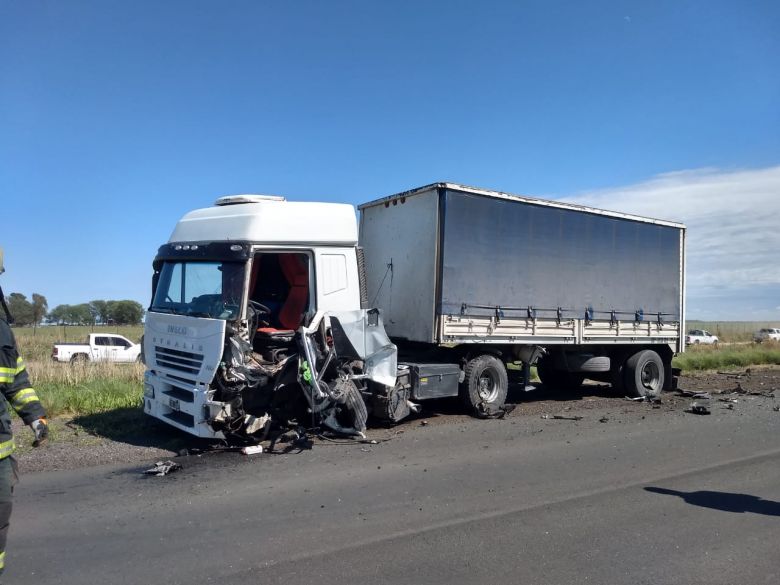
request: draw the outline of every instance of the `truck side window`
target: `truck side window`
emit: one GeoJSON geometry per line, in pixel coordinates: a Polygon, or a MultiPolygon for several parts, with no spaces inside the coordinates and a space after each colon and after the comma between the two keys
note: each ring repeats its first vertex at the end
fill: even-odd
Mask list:
{"type": "Polygon", "coordinates": [[[98,346],[107,346],[111,345],[110,340],[111,339],[107,337],[97,336],[99,337],[95,337],[95,345],[98,346]]]}
{"type": "Polygon", "coordinates": [[[343,290],[347,288],[347,266],[345,254],[321,254],[319,267],[321,276],[322,288],[323,286],[322,295],[328,295],[343,290]]]}

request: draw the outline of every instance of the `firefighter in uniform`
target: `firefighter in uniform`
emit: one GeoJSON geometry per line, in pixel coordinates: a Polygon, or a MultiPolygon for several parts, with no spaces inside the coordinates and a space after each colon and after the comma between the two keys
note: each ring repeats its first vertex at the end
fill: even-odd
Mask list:
{"type": "MultiPolygon", "coordinates": [[[[4,570],[6,541],[12,507],[13,486],[17,478],[16,462],[12,455],[14,448],[11,426],[11,417],[9,409],[12,407],[26,425],[30,426],[36,436],[33,445],[37,447],[45,441],[48,435],[48,429],[45,412],[34,390],[31,386],[24,362],[18,352],[14,336],[9,325],[12,320],[0,288],[0,303],[2,310],[0,317],[0,392],[2,396],[0,400],[0,576],[4,570]]],[[[4,271],[2,249],[0,249],[0,275],[4,271]]]]}

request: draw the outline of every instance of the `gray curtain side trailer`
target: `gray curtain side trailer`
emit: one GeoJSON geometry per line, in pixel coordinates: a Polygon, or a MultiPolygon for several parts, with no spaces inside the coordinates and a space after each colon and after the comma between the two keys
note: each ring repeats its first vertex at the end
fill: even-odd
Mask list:
{"type": "MultiPolygon", "coordinates": [[[[501,398],[488,389],[505,383],[507,362],[536,363],[544,385],[573,388],[587,378],[608,381],[637,396],[653,396],[672,385],[671,359],[675,353],[684,351],[684,290],[685,228],[683,224],[446,183],[437,183],[360,205],[360,242],[365,260],[365,284],[369,306],[381,308],[387,332],[399,347],[401,358],[412,366],[448,363],[459,366],[460,393],[472,407],[484,406],[486,396],[501,398]],[[482,387],[483,401],[473,402],[482,387]]],[[[456,392],[451,386],[440,395],[456,392]]]]}

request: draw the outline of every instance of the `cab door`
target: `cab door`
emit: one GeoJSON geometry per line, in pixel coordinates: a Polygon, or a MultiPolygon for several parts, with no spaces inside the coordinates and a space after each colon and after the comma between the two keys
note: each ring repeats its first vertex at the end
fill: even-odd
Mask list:
{"type": "Polygon", "coordinates": [[[129,341],[121,337],[114,337],[112,340],[112,357],[113,361],[126,362],[134,361],[135,357],[130,350],[131,344],[129,341]]]}
{"type": "Polygon", "coordinates": [[[96,335],[94,339],[94,346],[92,349],[93,359],[97,361],[104,361],[111,360],[111,337],[96,335]]]}

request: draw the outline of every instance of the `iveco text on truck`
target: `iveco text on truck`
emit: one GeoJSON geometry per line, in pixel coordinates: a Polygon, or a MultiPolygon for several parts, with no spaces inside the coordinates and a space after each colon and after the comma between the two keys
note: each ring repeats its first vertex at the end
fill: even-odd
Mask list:
{"type": "Polygon", "coordinates": [[[586,378],[607,381],[631,395],[653,397],[672,383],[672,355],[683,350],[685,226],[676,223],[447,183],[437,183],[360,205],[360,234],[352,205],[296,202],[273,196],[235,196],[219,198],[213,207],[188,212],[154,259],[153,296],[145,324],[144,351],[146,364],[144,409],[147,413],[195,436],[260,440],[274,426],[316,426],[345,434],[361,434],[369,416],[391,421],[403,420],[425,400],[459,396],[467,410],[486,416],[501,410],[507,397],[509,364],[525,369],[535,362],[543,385],[574,389],[586,378]]]}

